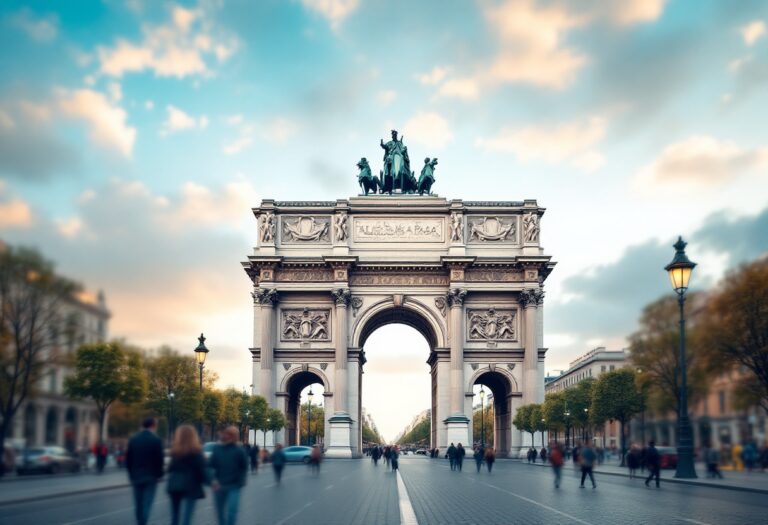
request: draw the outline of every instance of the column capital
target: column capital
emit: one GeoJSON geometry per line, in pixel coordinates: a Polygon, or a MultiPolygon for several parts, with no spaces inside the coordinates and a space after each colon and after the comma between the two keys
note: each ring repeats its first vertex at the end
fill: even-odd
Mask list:
{"type": "Polygon", "coordinates": [[[525,308],[534,308],[539,305],[543,304],[544,295],[544,291],[535,287],[534,289],[530,289],[521,291],[519,295],[519,301],[521,305],[525,308]]]}
{"type": "Polygon", "coordinates": [[[448,302],[451,307],[461,307],[464,301],[467,294],[467,290],[463,288],[453,288],[449,290],[446,298],[448,302]]]}
{"type": "Polygon", "coordinates": [[[272,288],[258,288],[253,292],[251,294],[255,304],[259,304],[263,306],[273,306],[277,304],[278,300],[278,294],[276,289],[272,288]]]}
{"type": "Polygon", "coordinates": [[[350,303],[352,299],[351,293],[348,288],[340,288],[331,290],[331,294],[337,307],[347,307],[350,303]]]}

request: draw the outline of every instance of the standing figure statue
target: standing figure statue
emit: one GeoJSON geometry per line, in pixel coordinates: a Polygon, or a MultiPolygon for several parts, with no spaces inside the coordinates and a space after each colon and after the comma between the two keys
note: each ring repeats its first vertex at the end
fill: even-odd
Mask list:
{"type": "Polygon", "coordinates": [[[424,161],[424,166],[417,184],[417,188],[419,195],[423,195],[425,193],[430,194],[432,185],[434,182],[434,170],[438,162],[438,158],[430,159],[428,156],[424,161]]]}
{"type": "Polygon", "coordinates": [[[381,186],[407,191],[412,174],[410,170],[410,163],[407,148],[402,142],[403,136],[398,140],[396,130],[391,130],[392,139],[385,144],[382,139],[379,144],[385,151],[383,159],[384,163],[381,186]]]}

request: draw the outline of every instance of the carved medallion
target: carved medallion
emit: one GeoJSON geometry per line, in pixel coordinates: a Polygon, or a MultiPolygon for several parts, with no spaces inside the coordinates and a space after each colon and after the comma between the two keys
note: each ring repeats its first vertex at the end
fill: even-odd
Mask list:
{"type": "Polygon", "coordinates": [[[330,309],[314,309],[304,308],[303,310],[295,309],[282,309],[281,340],[286,341],[326,341],[330,340],[330,330],[329,325],[330,309]]]}
{"type": "Polygon", "coordinates": [[[516,217],[505,217],[487,216],[485,217],[474,217],[469,219],[469,242],[516,242],[517,238],[516,217]]]}
{"type": "Polygon", "coordinates": [[[286,244],[295,243],[318,242],[330,242],[330,236],[329,232],[330,224],[330,217],[298,216],[285,216],[281,218],[282,228],[282,242],[286,244]]]}
{"type": "Polygon", "coordinates": [[[467,311],[467,341],[512,341],[516,340],[516,310],[510,309],[498,310],[494,308],[490,308],[486,310],[471,309],[467,311]]]}

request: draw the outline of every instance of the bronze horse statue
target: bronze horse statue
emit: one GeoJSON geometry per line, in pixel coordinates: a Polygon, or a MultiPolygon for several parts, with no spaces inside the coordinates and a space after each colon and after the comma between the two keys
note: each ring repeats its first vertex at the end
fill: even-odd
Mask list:
{"type": "Polygon", "coordinates": [[[367,160],[364,156],[357,164],[357,166],[360,170],[358,177],[358,181],[361,188],[366,196],[372,191],[375,195],[381,186],[379,178],[371,174],[371,170],[367,160]]]}

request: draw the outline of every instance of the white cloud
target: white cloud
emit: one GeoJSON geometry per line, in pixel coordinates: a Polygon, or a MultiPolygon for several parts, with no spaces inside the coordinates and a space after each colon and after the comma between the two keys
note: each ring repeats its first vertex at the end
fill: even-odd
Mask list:
{"type": "Polygon", "coordinates": [[[231,115],[226,118],[226,123],[229,125],[234,126],[239,125],[243,123],[244,119],[243,115],[237,114],[233,115],[231,115]]]}
{"type": "Polygon", "coordinates": [[[182,110],[171,105],[166,106],[167,114],[167,118],[160,133],[167,134],[185,130],[198,129],[205,129],[208,124],[208,118],[204,115],[198,118],[193,117],[182,110]]]}
{"type": "Polygon", "coordinates": [[[11,16],[10,20],[13,25],[21,29],[31,38],[39,42],[49,42],[56,38],[58,31],[58,17],[54,14],[38,17],[28,8],[23,8],[18,12],[11,16]]]}
{"type": "Polygon", "coordinates": [[[663,12],[666,0],[599,0],[598,5],[604,12],[612,22],[618,25],[631,25],[639,23],[645,23],[657,20],[663,12]]]}
{"type": "Polygon", "coordinates": [[[58,90],[58,110],[66,117],[83,120],[89,125],[91,139],[100,144],[114,149],[127,157],[131,156],[136,136],[136,129],[127,125],[127,115],[126,111],[112,102],[102,93],[89,89],[70,90],[58,90]]]}
{"type": "Polygon", "coordinates": [[[607,124],[602,117],[592,117],[586,120],[562,123],[555,125],[535,125],[517,129],[507,128],[500,131],[495,137],[478,139],[476,145],[482,149],[489,151],[511,152],[523,162],[538,160],[551,163],[559,163],[568,162],[582,171],[589,172],[596,170],[604,163],[603,156],[595,149],[605,136],[607,124]]]}
{"type": "Polygon", "coordinates": [[[324,17],[330,22],[331,26],[334,30],[338,29],[341,24],[359,5],[359,0],[302,0],[303,5],[307,8],[318,13],[324,17]]]}
{"type": "Polygon", "coordinates": [[[732,60],[728,65],[728,68],[731,72],[736,73],[740,71],[744,66],[749,64],[752,60],[752,56],[747,56],[732,60]]]}
{"type": "Polygon", "coordinates": [[[435,66],[432,70],[425,74],[417,75],[417,78],[421,84],[428,85],[435,85],[440,83],[445,78],[449,71],[449,67],[439,66],[435,66]]]}
{"type": "Polygon", "coordinates": [[[143,40],[137,44],[125,39],[118,39],[113,47],[97,47],[101,73],[105,75],[119,77],[126,73],[150,70],[160,77],[174,77],[181,78],[208,73],[207,59],[214,56],[221,62],[230,56],[237,47],[237,40],[233,37],[215,34],[209,24],[203,21],[207,19],[202,9],[187,9],[176,6],[171,13],[171,22],[165,25],[155,26],[143,25],[143,40]]]}
{"type": "Polygon", "coordinates": [[[437,95],[439,96],[460,98],[467,100],[474,100],[478,98],[480,90],[479,82],[476,78],[457,78],[448,80],[439,87],[437,95]]]}
{"type": "Polygon", "coordinates": [[[56,221],[57,229],[60,235],[64,237],[71,238],[77,236],[83,229],[83,224],[81,219],[77,217],[72,217],[68,219],[61,219],[56,221]]]}
{"type": "Polygon", "coordinates": [[[278,116],[274,117],[270,120],[260,123],[246,121],[242,115],[232,115],[226,119],[228,124],[239,127],[239,136],[223,145],[223,153],[230,155],[238,153],[251,146],[257,137],[273,144],[283,144],[298,133],[301,129],[300,123],[294,120],[284,116],[278,116]]]}
{"type": "Polygon", "coordinates": [[[110,98],[114,102],[119,102],[123,98],[122,89],[120,83],[116,82],[112,82],[108,84],[107,88],[110,98]]]}
{"type": "Polygon", "coordinates": [[[223,148],[223,152],[228,155],[232,155],[238,153],[246,148],[252,144],[253,138],[249,136],[243,136],[245,137],[240,137],[229,143],[225,144],[223,148]]]}
{"type": "Polygon", "coordinates": [[[0,228],[28,228],[32,223],[32,214],[30,206],[24,201],[18,198],[11,198],[10,200],[4,201],[0,201],[0,228]]]}
{"type": "Polygon", "coordinates": [[[768,168],[768,148],[745,148],[731,141],[725,141],[709,136],[694,136],[667,146],[656,159],[640,170],[635,183],[642,188],[651,189],[661,186],[668,189],[689,190],[693,187],[702,188],[715,188],[744,174],[768,168]]]}
{"type": "Polygon", "coordinates": [[[445,118],[438,114],[433,112],[419,112],[407,121],[403,127],[403,135],[416,142],[426,146],[440,149],[453,140],[453,135],[450,129],[449,123],[445,118]]]}
{"type": "Polygon", "coordinates": [[[766,33],[766,24],[760,20],[756,20],[739,29],[743,39],[746,46],[751,46],[766,33]]]}
{"type": "Polygon", "coordinates": [[[387,106],[391,104],[397,97],[397,92],[393,90],[382,90],[377,95],[377,101],[383,106],[387,106]]]}
{"type": "Polygon", "coordinates": [[[146,100],[144,104],[145,109],[149,110],[149,111],[153,110],[155,105],[153,101],[151,100],[146,100]]]}

